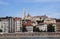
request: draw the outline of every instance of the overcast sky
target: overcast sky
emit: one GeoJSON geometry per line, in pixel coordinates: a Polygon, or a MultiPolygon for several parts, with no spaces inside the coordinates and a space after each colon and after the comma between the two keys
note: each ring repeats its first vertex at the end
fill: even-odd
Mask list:
{"type": "Polygon", "coordinates": [[[53,18],[60,18],[60,0],[0,0],[0,16],[13,16],[17,17],[15,16],[22,17],[23,10],[25,7],[26,10],[27,15],[29,13],[33,16],[40,15],[38,16],[42,15],[46,15],[53,18]]]}

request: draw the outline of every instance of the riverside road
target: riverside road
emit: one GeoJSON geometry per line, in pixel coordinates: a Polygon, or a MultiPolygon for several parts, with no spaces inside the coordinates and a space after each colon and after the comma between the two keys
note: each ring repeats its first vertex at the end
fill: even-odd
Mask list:
{"type": "Polygon", "coordinates": [[[0,37],[60,37],[60,32],[35,32],[31,33],[27,32],[21,32],[19,33],[6,33],[0,34],[0,37]]]}

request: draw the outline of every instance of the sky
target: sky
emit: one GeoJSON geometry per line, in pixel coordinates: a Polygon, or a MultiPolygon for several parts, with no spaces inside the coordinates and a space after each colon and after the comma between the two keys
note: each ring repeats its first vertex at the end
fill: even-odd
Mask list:
{"type": "Polygon", "coordinates": [[[53,18],[60,18],[60,0],[0,0],[0,17],[5,16],[10,16],[17,17],[15,16],[20,17],[22,17],[23,13],[23,9],[25,8],[26,12],[27,15],[28,13],[32,15],[33,16],[37,16],[46,15],[53,18]]]}

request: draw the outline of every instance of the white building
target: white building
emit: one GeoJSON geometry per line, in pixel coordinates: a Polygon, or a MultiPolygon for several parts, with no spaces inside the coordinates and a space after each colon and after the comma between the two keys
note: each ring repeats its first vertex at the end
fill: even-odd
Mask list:
{"type": "Polygon", "coordinates": [[[8,19],[4,18],[0,18],[0,29],[1,29],[3,33],[8,33],[8,28],[9,24],[8,26],[9,22],[8,24],[8,19]]]}
{"type": "Polygon", "coordinates": [[[45,24],[41,25],[43,24],[35,26],[37,27],[41,30],[39,31],[47,31],[47,25],[45,24]]]}
{"type": "Polygon", "coordinates": [[[56,30],[56,22],[55,18],[46,18],[44,21],[44,23],[48,25],[49,24],[53,24],[54,27],[55,25],[55,32],[56,30]]]}
{"type": "Polygon", "coordinates": [[[56,20],[53,18],[47,18],[44,20],[44,23],[49,24],[53,23],[51,24],[56,24],[56,20]]]}
{"type": "Polygon", "coordinates": [[[5,17],[1,17],[0,20],[0,29],[2,29],[2,32],[5,33],[14,33],[15,31],[14,21],[13,17],[7,17],[9,16],[5,17]]]}
{"type": "Polygon", "coordinates": [[[17,17],[14,18],[15,22],[15,32],[21,32],[22,23],[22,19],[17,17]]]}
{"type": "Polygon", "coordinates": [[[26,26],[27,32],[33,32],[33,26],[26,26]]]}

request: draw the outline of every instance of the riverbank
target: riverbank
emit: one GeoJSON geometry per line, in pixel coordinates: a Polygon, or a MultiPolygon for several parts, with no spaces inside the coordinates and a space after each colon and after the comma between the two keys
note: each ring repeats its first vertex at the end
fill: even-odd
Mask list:
{"type": "Polygon", "coordinates": [[[60,37],[60,31],[59,33],[57,32],[37,32],[31,33],[25,32],[21,32],[19,33],[8,33],[0,34],[0,37],[60,37]]]}

